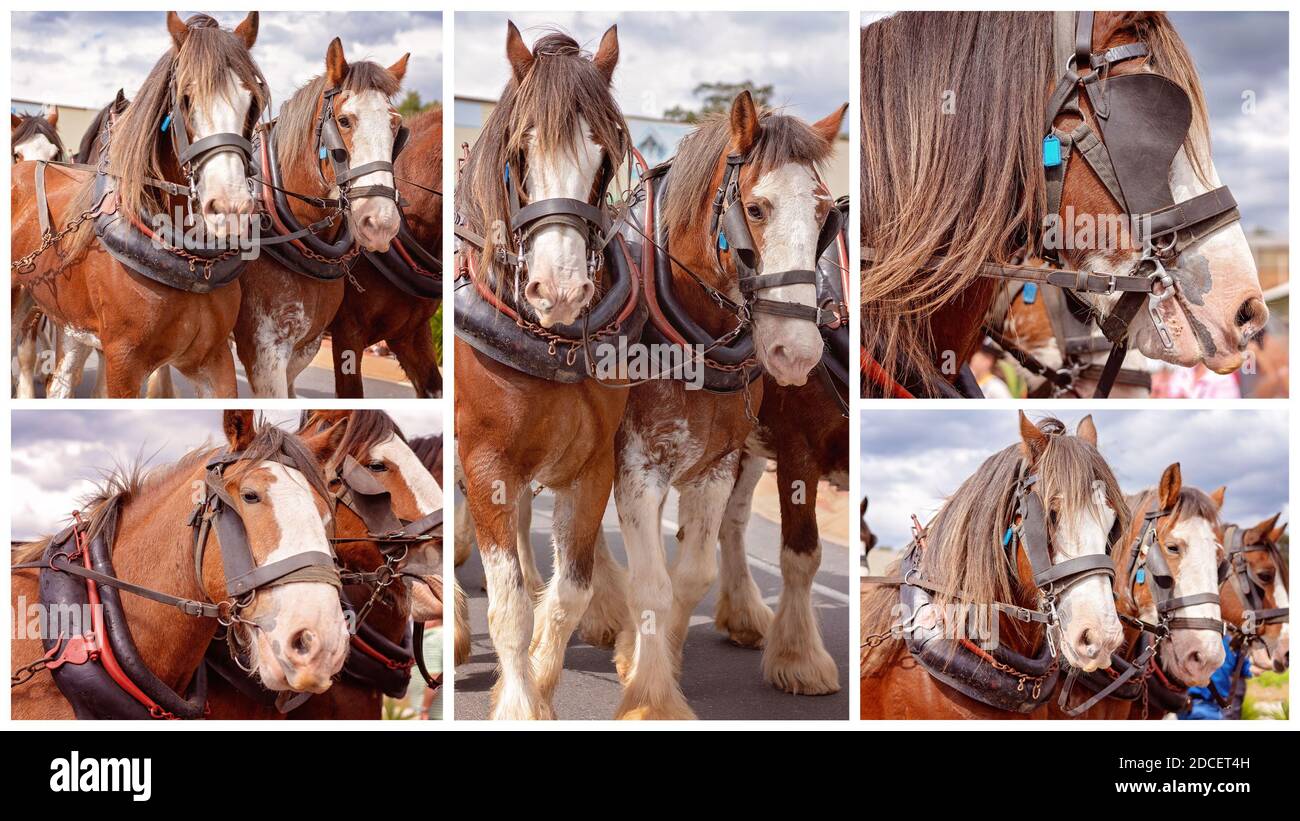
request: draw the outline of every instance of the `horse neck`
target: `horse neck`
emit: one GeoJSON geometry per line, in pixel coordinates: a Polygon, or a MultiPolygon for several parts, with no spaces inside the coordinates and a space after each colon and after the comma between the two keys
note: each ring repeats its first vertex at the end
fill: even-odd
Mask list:
{"type": "MultiPolygon", "coordinates": [[[[736,324],[735,314],[717,305],[691,275],[675,263],[670,266],[674,294],[690,316],[712,336],[720,336],[732,330],[736,324]]],[[[732,293],[737,274],[731,272],[720,275],[717,270],[717,260],[693,234],[693,231],[682,232],[674,230],[670,232],[668,245],[674,257],[681,262],[712,287],[725,294],[732,293]]]]}
{"type": "MultiPolygon", "coordinates": [[[[408,144],[395,163],[395,175],[428,188],[441,190],[442,173],[441,126],[435,123],[433,127],[413,128],[408,144]]],[[[424,189],[410,185],[403,187],[398,180],[397,184],[403,198],[410,203],[402,208],[415,240],[430,246],[441,243],[442,197],[424,189]]],[[[428,122],[430,118],[422,117],[412,122],[417,123],[428,122]]]]}
{"type": "MultiPolygon", "coordinates": [[[[985,277],[976,280],[958,296],[937,310],[930,318],[931,351],[935,353],[954,351],[957,362],[967,362],[978,346],[983,336],[982,327],[983,317],[987,314],[996,294],[997,284],[995,280],[985,277]]],[[[930,361],[938,361],[936,357],[930,361]]]]}
{"type": "MultiPolygon", "coordinates": [[[[282,187],[295,193],[324,198],[330,195],[330,186],[322,179],[325,172],[324,163],[314,152],[305,157],[277,155],[281,166],[282,187]]],[[[305,225],[321,220],[330,213],[330,209],[323,209],[291,196],[286,197],[290,210],[298,221],[305,225]]],[[[335,225],[321,235],[325,237],[333,237],[340,229],[340,225],[335,225]]],[[[317,147],[309,139],[310,151],[315,152],[317,147]]],[[[319,115],[318,111],[313,123],[318,121],[319,115]]],[[[277,151],[283,151],[282,146],[277,146],[277,151]]]]}
{"type": "MultiPolygon", "coordinates": [[[[194,577],[189,528],[184,524],[191,511],[194,482],[201,481],[201,471],[175,477],[168,487],[151,488],[145,494],[133,493],[121,506],[114,544],[111,548],[115,572],[124,580],[175,595],[200,599],[206,595],[194,577]]],[[[130,594],[123,594],[121,598],[131,632],[142,659],[157,676],[174,688],[182,688],[198,666],[216,630],[216,621],[183,615],[176,608],[146,600],[130,594]]]]}

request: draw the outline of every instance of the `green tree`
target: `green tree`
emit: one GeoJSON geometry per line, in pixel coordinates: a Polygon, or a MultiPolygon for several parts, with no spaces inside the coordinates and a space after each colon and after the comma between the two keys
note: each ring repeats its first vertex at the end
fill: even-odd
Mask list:
{"type": "Polygon", "coordinates": [[[758,86],[749,79],[739,83],[723,82],[708,82],[697,85],[692,93],[701,103],[697,111],[675,106],[664,112],[664,119],[693,124],[699,122],[704,116],[715,113],[724,113],[729,111],[733,100],[742,90],[749,90],[756,104],[761,107],[769,104],[774,92],[773,84],[758,86]]]}
{"type": "Polygon", "coordinates": [[[440,104],[436,101],[426,104],[422,103],[421,98],[417,91],[408,91],[406,95],[397,107],[398,111],[401,116],[406,117],[420,113],[425,110],[431,108],[438,107],[440,104]]]}

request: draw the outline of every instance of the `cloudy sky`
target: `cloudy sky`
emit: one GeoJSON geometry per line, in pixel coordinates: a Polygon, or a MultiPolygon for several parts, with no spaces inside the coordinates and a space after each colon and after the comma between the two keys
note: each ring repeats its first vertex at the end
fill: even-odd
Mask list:
{"type": "Polygon", "coordinates": [[[507,18],[515,22],[529,45],[553,28],[565,31],[592,52],[609,26],[618,24],[620,61],[614,77],[615,90],[623,113],[656,117],[676,105],[693,108],[699,103],[690,93],[700,82],[752,82],[775,85],[773,102],[808,120],[820,119],[848,100],[852,40],[847,12],[762,13],[758,12],[624,12],[472,13],[461,12],[456,15],[455,82],[457,95],[496,99],[510,74],[504,54],[507,18]]]}
{"type": "MultiPolygon", "coordinates": [[[[1225,515],[1228,521],[1251,525],[1288,507],[1289,493],[1287,471],[1288,437],[1285,411],[1155,410],[1132,411],[1092,410],[1098,431],[1100,448],[1125,492],[1134,492],[1155,485],[1168,464],[1179,461],[1185,483],[1209,491],[1226,484],[1225,515]]],[[[992,453],[1019,441],[1018,416],[1014,410],[875,410],[862,413],[861,475],[863,492],[871,499],[868,522],[884,546],[899,547],[907,543],[912,512],[924,523],[953,491],[992,453]]],[[[1056,411],[1072,432],[1086,411],[1056,411]]],[[[1041,418],[1042,412],[1030,411],[1030,419],[1041,418]]]]}
{"type": "MultiPolygon", "coordinates": [[[[164,11],[126,12],[80,11],[76,12],[16,12],[12,14],[11,95],[16,98],[95,108],[105,105],[121,86],[131,97],[169,44],[164,11]]],[[[325,50],[333,37],[341,37],[348,60],[370,59],[388,66],[406,52],[412,53],[403,88],[417,91],[425,102],[442,98],[442,29],[440,12],[386,12],[261,13],[253,55],[270,84],[276,106],[300,86],[323,71],[325,50]]],[[[244,19],[246,11],[211,12],[227,29],[244,19]]],[[[179,11],[184,18],[194,12],[179,11]]]]}
{"type": "MultiPolygon", "coordinates": [[[[1215,166],[1223,183],[1229,186],[1240,205],[1245,228],[1263,227],[1284,234],[1288,225],[1288,159],[1290,155],[1288,89],[1288,15],[1283,12],[1170,12],[1170,17],[1194,58],[1209,108],[1215,166]],[[1243,94],[1253,94],[1254,111],[1243,111],[1243,94]]],[[[863,24],[880,15],[863,14],[863,24]]]]}
{"type": "MultiPolygon", "coordinates": [[[[11,491],[12,540],[30,539],[61,529],[80,498],[92,490],[100,471],[133,462],[144,456],[151,465],[165,464],[205,443],[224,443],[220,410],[55,410],[21,411],[12,412],[11,491]]],[[[408,438],[442,431],[441,414],[436,402],[414,409],[388,410],[408,438]]],[[[298,412],[268,410],[264,415],[270,422],[288,427],[296,426],[298,412]]]]}

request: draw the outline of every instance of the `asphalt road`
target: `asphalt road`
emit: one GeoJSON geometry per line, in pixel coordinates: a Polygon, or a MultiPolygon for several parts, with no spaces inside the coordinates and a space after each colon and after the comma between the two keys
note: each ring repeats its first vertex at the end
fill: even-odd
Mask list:
{"type": "MultiPolygon", "coordinates": [[[[736,647],[714,629],[712,618],[718,584],[695,610],[687,639],[681,684],[686,698],[700,719],[725,720],[845,720],[849,713],[850,630],[848,605],[850,549],[823,540],[822,562],[812,593],[826,646],[839,666],[841,691],[827,696],[792,696],[778,690],[764,681],[761,671],[761,651],[736,647]]],[[[569,720],[612,719],[621,697],[621,687],[612,662],[612,651],[587,645],[576,633],[568,645],[564,671],[554,699],[557,718],[569,720]]],[[[489,709],[489,692],[495,677],[495,657],[487,631],[487,604],[483,572],[476,550],[455,575],[469,597],[472,647],[470,660],[455,671],[455,700],[456,720],[485,720],[489,709]]],[[[767,603],[775,610],[781,587],[779,564],[779,526],[755,514],[746,533],[751,572],[767,603]]],[[[532,542],[541,572],[549,578],[551,563],[549,526],[552,497],[546,491],[535,499],[532,542]]],[[[613,555],[626,566],[626,557],[612,500],[604,516],[606,538],[613,555]]],[[[675,551],[677,499],[674,493],[665,508],[665,542],[671,559],[675,551]]]]}
{"type": "MultiPolygon", "coordinates": [[[[333,372],[319,367],[308,367],[300,375],[295,384],[295,393],[300,398],[331,398],[335,396],[333,372]]],[[[408,383],[401,383],[369,377],[363,375],[366,398],[414,398],[413,390],[408,383]]],[[[76,398],[87,398],[93,395],[100,360],[98,354],[92,353],[87,362],[82,380],[75,392],[76,398]]],[[[253,397],[253,393],[248,383],[241,363],[236,358],[236,373],[239,397],[253,397]]],[[[172,378],[180,397],[191,397],[195,395],[189,382],[173,369],[172,378]]],[[[43,384],[38,381],[36,388],[36,398],[44,398],[43,384]]]]}

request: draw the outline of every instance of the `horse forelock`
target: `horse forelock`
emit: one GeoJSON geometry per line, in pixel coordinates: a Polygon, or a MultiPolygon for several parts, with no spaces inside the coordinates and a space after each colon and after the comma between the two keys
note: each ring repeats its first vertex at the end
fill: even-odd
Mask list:
{"type": "Polygon", "coordinates": [[[65,148],[55,129],[42,114],[33,114],[29,115],[20,115],[20,124],[12,131],[11,146],[16,146],[36,136],[44,136],[57,150],[56,160],[63,161],[66,157],[65,148]]]}

